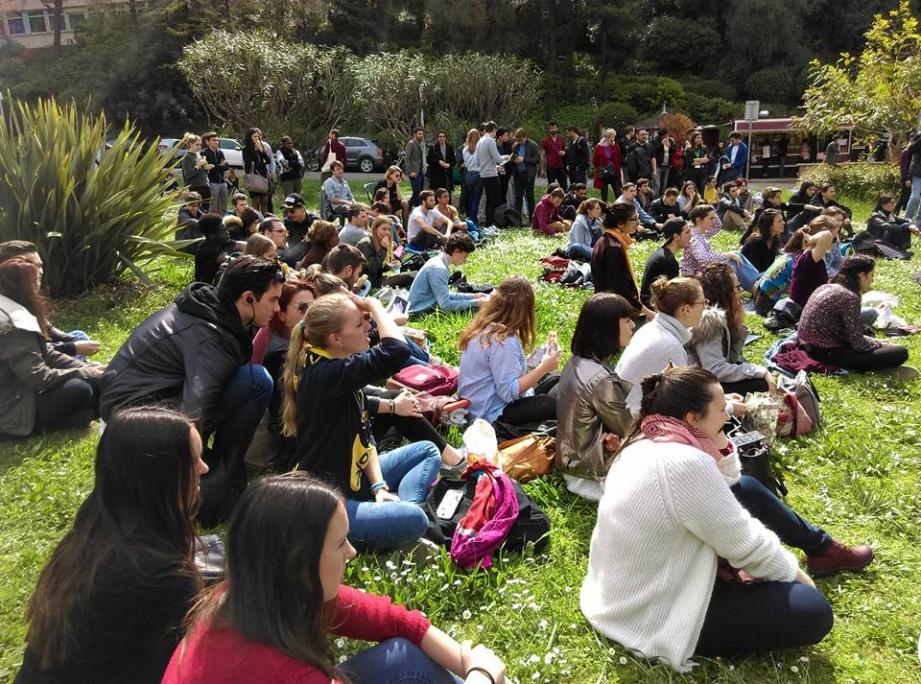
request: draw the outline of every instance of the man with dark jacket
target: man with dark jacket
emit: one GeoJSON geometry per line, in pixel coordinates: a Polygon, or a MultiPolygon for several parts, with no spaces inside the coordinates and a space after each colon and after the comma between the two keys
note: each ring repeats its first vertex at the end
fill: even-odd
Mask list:
{"type": "Polygon", "coordinates": [[[316,217],[306,211],[304,198],[299,193],[291,193],[284,199],[284,208],[285,212],[284,225],[288,232],[288,240],[287,247],[278,254],[279,259],[293,268],[306,254],[309,249],[305,240],[309,229],[316,217]]]}
{"type": "Polygon", "coordinates": [[[410,207],[416,207],[419,202],[419,195],[424,188],[426,166],[425,165],[425,153],[423,148],[424,132],[422,128],[417,126],[413,130],[411,139],[407,142],[404,152],[403,168],[410,181],[412,192],[410,207]]]}
{"type": "Polygon", "coordinates": [[[590,164],[591,154],[588,143],[578,128],[574,126],[567,127],[568,142],[566,149],[566,162],[569,180],[569,184],[578,183],[585,184],[587,180],[587,172],[590,164]]]}
{"type": "Polygon", "coordinates": [[[101,380],[100,413],[105,421],[117,410],[126,406],[168,402],[195,421],[205,445],[213,435],[213,443],[205,459],[212,470],[202,481],[202,507],[198,517],[207,526],[227,518],[245,485],[244,457],[254,432],[267,407],[273,388],[272,378],[262,366],[249,363],[252,352],[252,328],[265,327],[279,308],[278,302],[285,276],[275,262],[245,254],[229,264],[218,286],[193,282],[176,297],[173,303],[150,316],[135,329],[110,362],[101,380]]]}
{"type": "Polygon", "coordinates": [[[909,219],[915,226],[921,226],[921,131],[914,134],[911,138],[907,152],[911,155],[908,174],[910,178],[910,198],[906,210],[905,218],[909,219]]]}
{"type": "Polygon", "coordinates": [[[681,209],[678,202],[679,191],[675,188],[668,188],[660,197],[651,203],[648,210],[648,214],[654,218],[657,223],[663,224],[671,218],[677,217],[686,219],[686,215],[681,209]]]}
{"type": "Polygon", "coordinates": [[[512,166],[514,175],[515,209],[520,217],[525,199],[527,200],[527,218],[529,224],[535,207],[534,190],[535,180],[540,159],[540,148],[536,142],[528,138],[524,129],[518,128],[514,133],[514,141],[511,151],[512,156],[510,162],[512,166]]]}
{"type": "Polygon", "coordinates": [[[641,129],[637,134],[636,143],[627,157],[627,169],[630,182],[636,183],[638,179],[645,178],[649,180],[651,184],[656,182],[656,164],[651,144],[648,140],[648,135],[647,131],[641,129]]]}
{"type": "Polygon", "coordinates": [[[198,228],[205,240],[198,244],[194,256],[195,261],[194,276],[195,281],[209,284],[213,283],[221,265],[230,254],[238,250],[238,244],[230,237],[228,227],[224,224],[221,215],[214,213],[209,213],[202,216],[198,223],[198,228]]]}

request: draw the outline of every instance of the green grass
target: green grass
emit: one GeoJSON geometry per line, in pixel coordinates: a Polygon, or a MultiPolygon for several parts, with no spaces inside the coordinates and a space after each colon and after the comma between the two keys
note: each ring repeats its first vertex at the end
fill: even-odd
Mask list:
{"type": "MultiPolygon", "coordinates": [[[[904,383],[885,375],[816,378],[825,422],[818,432],[781,445],[792,507],[845,543],[871,542],[878,558],[866,572],[818,581],[834,608],[836,624],[828,638],[817,647],[744,659],[704,661],[691,675],[677,675],[662,665],[651,664],[607,643],[590,629],[578,610],[578,592],[585,571],[595,506],[568,494],[556,474],[525,486],[552,519],[552,542],[544,554],[501,557],[492,570],[465,573],[447,560],[418,567],[396,556],[360,556],[350,564],[348,581],[424,610],[434,622],[458,637],[484,641],[502,655],[517,682],[530,682],[537,672],[541,682],[814,682],[921,682],[916,647],[921,624],[921,502],[918,495],[921,465],[921,382],[904,383]]],[[[20,662],[25,629],[24,608],[44,561],[71,522],[75,510],[92,485],[96,433],[91,432],[0,443],[0,658],[0,681],[11,680],[20,662]]],[[[163,260],[150,289],[129,282],[115,289],[102,287],[76,301],[58,303],[55,321],[61,328],[81,327],[103,343],[102,358],[110,357],[137,322],[168,301],[192,274],[188,262],[163,260]]],[[[474,253],[464,270],[471,283],[495,282],[513,273],[535,280],[539,273],[538,259],[564,240],[538,237],[522,230],[504,232],[500,241],[474,253]]],[[[578,310],[587,292],[536,284],[540,337],[555,329],[568,347],[578,310]]],[[[921,321],[921,293],[909,275],[921,267],[921,257],[908,262],[880,262],[875,287],[900,295],[903,304],[896,312],[911,321],[921,321]]],[[[451,362],[457,362],[456,338],[468,315],[433,313],[413,324],[431,331],[434,353],[451,362]]],[[[774,337],[768,333],[749,348],[748,355],[758,361],[774,337]]],[[[633,249],[638,272],[654,244],[639,242],[633,249]]],[[[906,338],[914,366],[921,360],[921,337],[906,338]]],[[[720,234],[716,242],[729,249],[736,236],[720,234]]],[[[751,328],[762,333],[759,318],[750,317],[751,328]]],[[[343,642],[336,646],[345,654],[356,646],[343,642]]],[[[866,217],[867,207],[858,207],[858,217],[866,217]]]]}

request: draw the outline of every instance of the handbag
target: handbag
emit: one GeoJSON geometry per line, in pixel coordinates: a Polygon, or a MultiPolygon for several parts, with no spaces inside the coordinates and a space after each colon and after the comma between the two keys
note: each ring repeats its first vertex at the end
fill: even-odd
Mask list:
{"type": "Polygon", "coordinates": [[[600,176],[603,181],[614,181],[616,177],[616,170],[613,163],[609,163],[601,169],[600,176]]]}
{"type": "Polygon", "coordinates": [[[547,474],[553,467],[556,448],[556,438],[543,434],[530,433],[504,442],[499,445],[499,458],[502,469],[509,477],[522,483],[547,474]]]}
{"type": "Polygon", "coordinates": [[[785,497],[788,492],[781,473],[774,468],[773,455],[762,434],[756,431],[746,431],[742,423],[738,418],[732,417],[730,421],[731,427],[727,429],[726,436],[733,444],[738,452],[742,473],[755,478],[770,491],[778,497],[785,497]]]}
{"type": "Polygon", "coordinates": [[[268,178],[257,173],[246,173],[244,179],[244,185],[247,190],[252,193],[263,194],[268,192],[268,178]]]}
{"type": "Polygon", "coordinates": [[[458,389],[458,370],[447,366],[424,366],[420,364],[413,364],[401,370],[392,378],[398,383],[415,390],[424,391],[435,396],[453,395],[458,389]]]}
{"type": "Polygon", "coordinates": [[[801,370],[792,379],[784,376],[778,378],[778,389],[793,394],[811,421],[812,427],[821,423],[820,398],[806,371],[801,370]]]}

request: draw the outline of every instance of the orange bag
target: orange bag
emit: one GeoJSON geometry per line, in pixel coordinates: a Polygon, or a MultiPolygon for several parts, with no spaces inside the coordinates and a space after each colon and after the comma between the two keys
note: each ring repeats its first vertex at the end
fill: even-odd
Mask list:
{"type": "Polygon", "coordinates": [[[556,441],[554,437],[531,433],[499,444],[499,458],[501,467],[508,476],[519,482],[525,482],[548,473],[553,466],[556,447],[556,441]]]}

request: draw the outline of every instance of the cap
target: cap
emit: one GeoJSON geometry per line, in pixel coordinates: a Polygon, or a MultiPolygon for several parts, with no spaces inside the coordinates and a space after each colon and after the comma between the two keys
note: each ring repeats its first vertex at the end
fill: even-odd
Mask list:
{"type": "Polygon", "coordinates": [[[670,241],[674,237],[680,234],[683,230],[686,223],[685,219],[681,218],[670,218],[664,224],[662,230],[662,234],[666,242],[670,241]]]}
{"type": "Polygon", "coordinates": [[[305,202],[302,196],[296,193],[292,193],[285,198],[284,203],[285,208],[291,209],[305,206],[305,202]]]}

